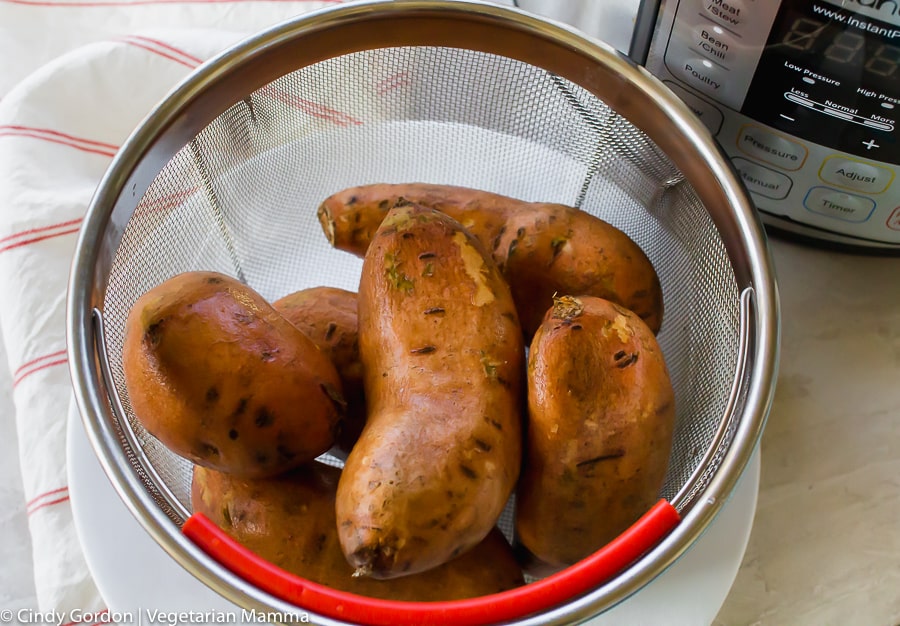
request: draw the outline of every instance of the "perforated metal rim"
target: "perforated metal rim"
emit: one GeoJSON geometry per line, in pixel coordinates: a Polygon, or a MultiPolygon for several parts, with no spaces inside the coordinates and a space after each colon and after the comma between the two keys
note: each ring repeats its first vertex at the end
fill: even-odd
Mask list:
{"type": "MultiPolygon", "coordinates": [[[[734,487],[759,438],[771,402],[778,348],[778,308],[776,291],[761,227],[739,180],[706,131],[689,111],[653,78],[608,47],[587,40],[567,28],[500,7],[456,2],[397,1],[344,6],[304,16],[249,39],[196,70],[142,125],[121,149],[98,189],[81,232],[70,281],[68,323],[70,363],[77,401],[91,442],[119,494],[148,531],[176,560],[214,589],[238,604],[272,610],[294,610],[227,573],[183,538],[140,485],[115,433],[116,417],[110,410],[99,360],[95,321],[101,308],[111,259],[135,205],[158,171],[186,142],[243,94],[297,67],[350,51],[347,42],[352,41],[354,50],[385,46],[434,44],[478,49],[515,58],[548,69],[592,91],[613,80],[619,97],[605,100],[655,140],[681,170],[710,211],[723,240],[742,293],[742,315],[746,322],[742,342],[744,374],[736,381],[733,410],[741,415],[727,453],[703,490],[704,498],[688,509],[680,526],[663,542],[627,572],[587,596],[520,623],[564,623],[588,617],[617,603],[647,583],[683,552],[708,525],[734,487]]],[[[321,617],[321,623],[339,623],[321,617]]]]}

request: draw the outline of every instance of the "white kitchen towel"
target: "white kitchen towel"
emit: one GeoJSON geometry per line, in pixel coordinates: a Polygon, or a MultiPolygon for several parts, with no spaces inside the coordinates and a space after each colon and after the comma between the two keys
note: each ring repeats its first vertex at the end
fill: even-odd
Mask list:
{"type": "MultiPolygon", "coordinates": [[[[17,445],[33,559],[21,572],[34,575],[37,610],[71,615],[73,611],[96,612],[106,608],[91,577],[75,530],[69,499],[66,466],[66,422],[71,394],[66,352],[65,308],[68,274],[77,235],[95,187],[121,144],[171,88],[204,61],[241,38],[299,14],[339,4],[344,0],[0,0],[0,331],[5,348],[11,383],[17,445]]],[[[0,443],[0,453],[9,452],[9,448],[0,443]]]]}
{"type": "Polygon", "coordinates": [[[65,343],[65,302],[68,274],[78,230],[95,187],[120,145],[158,101],[191,70],[239,38],[300,13],[336,4],[338,0],[307,1],[213,0],[0,0],[0,325],[12,380],[17,440],[31,541],[37,602],[40,611],[97,611],[105,608],[88,571],[75,531],[69,501],[66,468],[66,420],[71,394],[65,343]]]}

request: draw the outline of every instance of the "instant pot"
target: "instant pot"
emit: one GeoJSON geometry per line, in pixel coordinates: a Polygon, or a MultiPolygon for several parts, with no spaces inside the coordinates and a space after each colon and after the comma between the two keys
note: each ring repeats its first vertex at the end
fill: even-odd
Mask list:
{"type": "Polygon", "coordinates": [[[897,128],[900,117],[900,2],[893,0],[606,0],[548,2],[517,0],[518,7],[571,23],[589,33],[608,39],[605,22],[631,10],[633,28],[626,53],[659,78],[688,105],[714,135],[740,175],[768,229],[821,244],[882,253],[900,253],[900,151],[897,128]]]}

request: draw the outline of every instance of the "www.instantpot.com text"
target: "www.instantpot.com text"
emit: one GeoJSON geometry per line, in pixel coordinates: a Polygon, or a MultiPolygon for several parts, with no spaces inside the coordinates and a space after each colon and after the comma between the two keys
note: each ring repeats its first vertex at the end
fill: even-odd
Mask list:
{"type": "Polygon", "coordinates": [[[70,611],[39,611],[32,609],[5,609],[0,612],[0,624],[7,624],[69,626],[102,626],[107,624],[122,626],[180,626],[194,624],[273,624],[271,625],[309,623],[309,616],[303,613],[291,614],[250,610],[230,611],[172,611],[153,609],[117,612],[107,610],[94,612],[75,609],[70,611]]]}
{"type": "MultiPolygon", "coordinates": [[[[879,24],[870,22],[846,12],[829,8],[816,4],[812,7],[814,13],[822,16],[832,21],[845,24],[851,27],[873,33],[880,36],[894,39],[900,37],[900,29],[892,28],[879,24]]],[[[881,2],[876,5],[871,4],[865,5],[861,2],[857,0],[861,6],[873,6],[879,8],[886,3],[893,7],[892,14],[892,18],[896,11],[898,6],[897,2],[892,1],[888,3],[881,2]]]]}

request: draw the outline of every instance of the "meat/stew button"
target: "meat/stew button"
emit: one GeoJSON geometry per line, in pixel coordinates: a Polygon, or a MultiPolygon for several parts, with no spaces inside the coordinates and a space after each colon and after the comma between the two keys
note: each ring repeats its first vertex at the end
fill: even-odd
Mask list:
{"type": "Polygon", "coordinates": [[[833,185],[848,189],[871,193],[881,193],[890,185],[894,177],[894,172],[890,169],[866,162],[841,156],[833,156],[825,159],[819,173],[819,177],[824,181],[833,185]]]}

